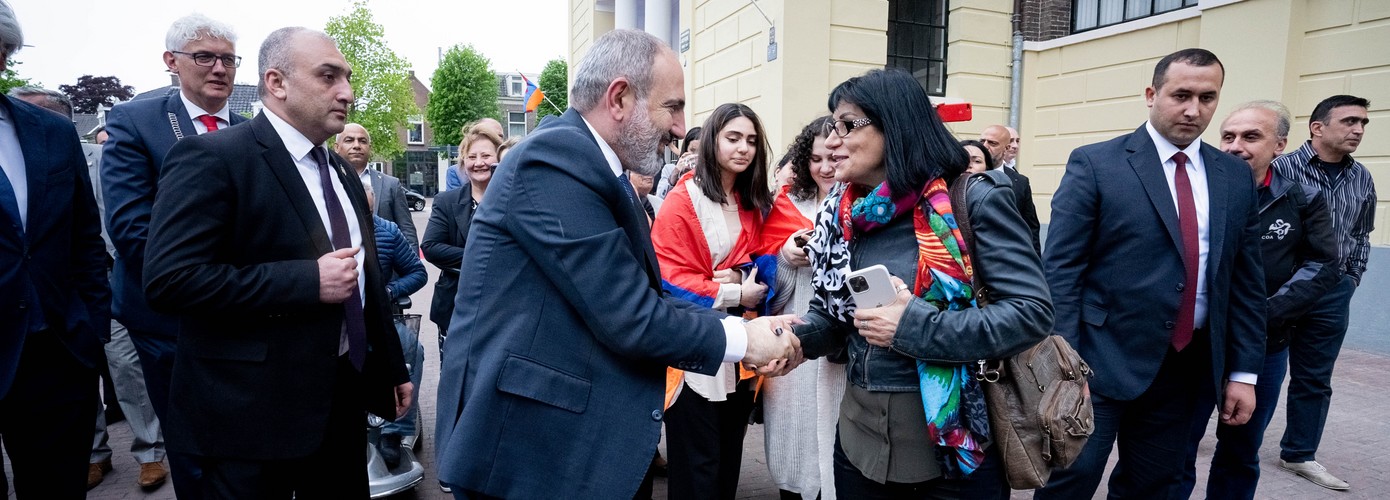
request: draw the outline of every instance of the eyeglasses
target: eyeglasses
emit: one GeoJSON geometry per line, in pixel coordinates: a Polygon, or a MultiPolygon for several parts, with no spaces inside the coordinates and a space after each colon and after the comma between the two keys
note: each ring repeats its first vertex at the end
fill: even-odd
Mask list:
{"type": "Polygon", "coordinates": [[[872,119],[866,118],[851,120],[846,119],[834,120],[826,124],[825,134],[829,135],[832,131],[841,138],[845,138],[853,131],[857,129],[873,123],[872,119]]]}
{"type": "Polygon", "coordinates": [[[219,55],[205,52],[191,53],[176,51],[171,51],[171,53],[183,55],[187,56],[193,59],[194,63],[199,66],[212,67],[215,65],[215,61],[221,60],[224,66],[228,68],[234,68],[239,67],[242,59],[240,56],[232,55],[219,55]]]}

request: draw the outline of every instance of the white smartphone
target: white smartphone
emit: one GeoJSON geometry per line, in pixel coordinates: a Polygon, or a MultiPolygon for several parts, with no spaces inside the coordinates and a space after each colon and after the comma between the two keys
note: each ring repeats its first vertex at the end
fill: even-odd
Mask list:
{"type": "Polygon", "coordinates": [[[851,294],[858,308],[870,308],[886,306],[894,302],[897,295],[890,279],[890,274],[884,265],[875,265],[867,268],[850,272],[847,276],[847,281],[851,294]]]}

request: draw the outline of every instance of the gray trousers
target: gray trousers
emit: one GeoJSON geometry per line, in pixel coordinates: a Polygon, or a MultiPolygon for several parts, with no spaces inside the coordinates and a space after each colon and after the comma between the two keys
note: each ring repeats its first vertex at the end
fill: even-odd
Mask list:
{"type": "MultiPolygon", "coordinates": [[[[133,438],[130,451],[139,464],[162,461],[165,455],[165,447],[159,422],[155,414],[145,385],[145,381],[137,353],[126,328],[116,321],[111,320],[111,341],[105,345],[106,357],[119,404],[132,430],[133,438]]],[[[94,437],[90,463],[97,463],[112,459],[112,450],[107,443],[108,439],[107,426],[100,398],[98,398],[94,437]]]]}

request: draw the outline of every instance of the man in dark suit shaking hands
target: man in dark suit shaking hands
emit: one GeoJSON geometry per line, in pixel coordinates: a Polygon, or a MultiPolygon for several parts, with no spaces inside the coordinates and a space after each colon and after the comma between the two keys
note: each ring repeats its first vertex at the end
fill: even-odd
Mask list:
{"type": "MultiPolygon", "coordinates": [[[[53,112],[7,96],[0,96],[0,435],[14,471],[14,490],[18,498],[80,499],[85,497],[87,468],[97,404],[97,364],[101,359],[102,344],[109,335],[110,292],[106,275],[106,258],[98,213],[85,158],[71,122],[53,112]]],[[[0,0],[0,73],[23,44],[22,30],[10,5],[0,0]]],[[[0,492],[8,489],[4,472],[0,471],[0,492]]]]}
{"type": "Polygon", "coordinates": [[[1150,112],[1148,122],[1131,134],[1073,150],[1054,200],[1044,265],[1057,312],[1056,332],[1071,342],[1097,373],[1090,384],[1095,410],[1095,431],[1077,461],[1068,469],[1056,471],[1035,498],[1090,498],[1098,486],[1115,440],[1120,440],[1120,458],[1108,484],[1110,498],[1165,497],[1179,478],[1185,451],[1183,441],[1200,394],[1215,392],[1221,402],[1221,421],[1231,426],[1245,423],[1254,407],[1254,382],[1263,365],[1265,309],[1258,212],[1251,174],[1244,162],[1199,140],[1214,114],[1224,79],[1224,68],[1214,54],[1202,49],[1185,49],[1160,59],[1145,95],[1150,112]]]}
{"type": "Polygon", "coordinates": [[[766,317],[749,323],[663,294],[646,218],[627,180],[627,170],[653,176],[663,167],[658,153],[672,137],[684,136],[684,80],[676,54],[662,41],[641,31],[615,30],[596,40],[576,69],[569,109],[558,119],[549,121],[511,151],[497,170],[473,220],[460,271],[462,278],[446,344],[439,385],[437,446],[440,478],[461,498],[632,498],[651,463],[664,414],[663,389],[667,367],[713,375],[724,361],[780,369],[777,359],[795,356],[799,347],[789,329],[779,337],[766,317]]]}
{"type": "Polygon", "coordinates": [[[154,205],[145,274],[146,294],[152,307],[179,316],[178,344],[165,431],[169,448],[192,455],[203,470],[202,491],[208,498],[367,498],[364,410],[392,419],[408,408],[411,389],[385,295],[365,192],[350,166],[324,148],[324,141],[342,130],[354,97],[348,80],[352,71],[330,37],[304,28],[283,28],[268,35],[259,52],[263,113],[249,123],[179,141],[168,153],[154,205]]]}

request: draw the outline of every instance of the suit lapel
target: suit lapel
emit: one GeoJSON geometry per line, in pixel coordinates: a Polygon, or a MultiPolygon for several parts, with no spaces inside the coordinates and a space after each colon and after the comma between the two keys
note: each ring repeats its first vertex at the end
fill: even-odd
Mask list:
{"type": "Polygon", "coordinates": [[[333,247],[318,211],[304,182],[286,148],[268,119],[261,116],[252,122],[252,130],[262,148],[261,155],[266,165],[285,191],[292,207],[306,229],[317,252],[323,255],[333,251],[333,247]]]}
{"type": "Polygon", "coordinates": [[[1228,193],[1232,186],[1238,186],[1239,179],[1229,179],[1230,172],[1222,163],[1215,149],[1203,143],[1201,153],[1207,176],[1209,208],[1208,223],[1209,253],[1207,260],[1207,276],[1210,281],[1217,275],[1217,265],[1221,260],[1226,228],[1229,197],[1228,193]]]}
{"type": "Polygon", "coordinates": [[[1166,178],[1166,174],[1160,161],[1155,147],[1145,128],[1141,126],[1126,142],[1126,149],[1130,154],[1128,161],[1138,177],[1151,203],[1162,221],[1175,249],[1181,252],[1182,244],[1179,231],[1178,216],[1166,178]]]}
{"type": "Polygon", "coordinates": [[[169,123],[170,130],[176,141],[186,137],[196,135],[196,129],[193,125],[187,111],[183,103],[178,90],[176,89],[169,96],[166,100],[165,106],[166,118],[169,123]]]}
{"type": "Polygon", "coordinates": [[[377,202],[377,210],[373,213],[380,214],[382,207],[387,206],[392,200],[387,199],[390,193],[387,193],[384,184],[383,174],[368,168],[367,171],[377,202]]]}
{"type": "Polygon", "coordinates": [[[41,207],[47,195],[47,182],[51,169],[58,168],[52,159],[62,157],[62,149],[50,151],[50,138],[42,134],[38,118],[33,113],[16,106],[10,105],[10,114],[15,123],[16,135],[21,148],[25,164],[27,187],[27,206],[28,222],[25,234],[32,242],[32,235],[38,234],[39,222],[45,219],[41,207]]]}

